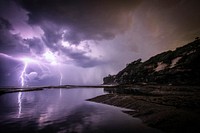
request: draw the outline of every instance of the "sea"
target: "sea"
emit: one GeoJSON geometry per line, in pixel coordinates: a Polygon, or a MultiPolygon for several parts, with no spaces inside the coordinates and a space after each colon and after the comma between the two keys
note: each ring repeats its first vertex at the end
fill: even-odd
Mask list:
{"type": "Polygon", "coordinates": [[[116,107],[99,103],[92,102],[86,100],[94,97],[106,94],[109,92],[105,92],[103,88],[81,88],[65,89],[61,88],[51,89],[50,88],[39,91],[21,92],[8,93],[0,95],[0,133],[162,133],[158,130],[147,126],[138,118],[135,118],[123,112],[124,111],[128,110],[128,109],[116,107]]]}

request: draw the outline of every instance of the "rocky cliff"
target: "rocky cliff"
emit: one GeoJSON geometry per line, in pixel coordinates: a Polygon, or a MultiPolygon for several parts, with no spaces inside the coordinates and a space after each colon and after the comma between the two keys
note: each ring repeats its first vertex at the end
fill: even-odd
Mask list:
{"type": "Polygon", "coordinates": [[[115,75],[110,75],[107,77],[103,78],[104,84],[134,84],[138,83],[157,84],[162,84],[183,85],[200,85],[200,39],[196,37],[196,40],[182,47],[180,47],[173,51],[168,51],[164,52],[152,57],[146,61],[142,63],[141,59],[139,59],[127,65],[125,68],[115,75]]]}

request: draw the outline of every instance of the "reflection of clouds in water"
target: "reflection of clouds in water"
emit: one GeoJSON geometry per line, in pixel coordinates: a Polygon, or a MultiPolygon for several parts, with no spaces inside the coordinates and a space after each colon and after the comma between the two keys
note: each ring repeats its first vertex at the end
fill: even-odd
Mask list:
{"type": "Polygon", "coordinates": [[[60,89],[59,93],[60,91],[59,96],[61,99],[62,95],[62,89],[60,89]]]}
{"type": "Polygon", "coordinates": [[[90,89],[90,93],[84,90],[80,89],[75,89],[77,90],[63,90],[63,95],[66,97],[58,97],[60,93],[60,89],[59,91],[50,90],[37,92],[30,92],[18,93],[18,118],[22,118],[26,116],[30,116],[37,119],[37,125],[39,130],[46,130],[50,126],[57,127],[61,127],[56,131],[67,132],[72,132],[83,133],[88,131],[89,130],[95,130],[95,123],[96,123],[101,120],[100,115],[96,114],[95,108],[91,106],[87,106],[87,104],[83,104],[84,99],[86,99],[92,97],[92,95],[97,95],[103,91],[92,92],[90,89]],[[22,113],[22,104],[24,108],[22,113]],[[59,94],[57,96],[55,92],[59,94]],[[55,120],[59,119],[59,121],[55,120]]]}
{"type": "Polygon", "coordinates": [[[144,133],[149,133],[149,128],[142,126],[141,121],[134,119],[126,114],[122,113],[121,110],[114,107],[101,104],[93,103],[84,100],[103,94],[103,89],[78,89],[62,90],[62,97],[59,97],[59,88],[54,90],[46,90],[34,92],[29,92],[17,93],[7,94],[0,98],[6,100],[3,100],[3,104],[0,104],[0,108],[5,110],[0,110],[0,113],[3,114],[0,120],[0,125],[3,124],[7,126],[0,126],[0,131],[11,132],[46,132],[69,133],[95,133],[99,132],[109,133],[111,132],[120,133],[124,132],[129,133],[137,132],[144,133]],[[16,118],[16,114],[20,114],[20,119],[12,119],[16,118]],[[14,126],[18,128],[9,128],[14,126]],[[24,108],[19,109],[20,106],[24,108]],[[11,108],[15,108],[12,111],[11,108]],[[9,101],[6,99],[10,99],[9,101]],[[3,108],[6,107],[6,109],[3,108]]]}
{"type": "MultiPolygon", "coordinates": [[[[20,113],[21,118],[27,116],[29,116],[33,118],[36,118],[38,127],[40,130],[45,129],[45,127],[54,124],[52,123],[58,119],[60,120],[58,121],[65,121],[69,119],[74,119],[70,117],[71,113],[73,117],[76,117],[73,110],[78,107],[84,103],[84,100],[103,93],[102,89],[94,90],[94,92],[90,89],[74,89],[70,90],[61,89],[57,90],[46,90],[38,92],[25,92],[23,93],[23,97],[20,98],[21,102],[19,103],[24,106],[23,113],[20,113]],[[63,91],[61,92],[63,96],[60,95],[60,91],[63,91]]],[[[72,125],[68,128],[71,129],[75,130],[78,132],[82,130],[81,125],[75,124],[70,124],[72,125]]],[[[79,119],[83,118],[85,122],[81,122],[83,123],[87,123],[83,125],[87,125],[90,126],[87,124],[88,118],[79,115],[80,117],[79,119]]]]}
{"type": "Polygon", "coordinates": [[[38,123],[39,129],[40,129],[47,125],[51,123],[52,122],[48,122],[47,124],[47,122],[53,114],[54,110],[53,106],[49,106],[47,109],[47,110],[44,114],[40,114],[39,118],[38,119],[38,123]]]}
{"type": "MultiPolygon", "coordinates": [[[[61,133],[63,132],[68,133],[108,133],[112,132],[117,133],[123,133],[121,132],[130,133],[136,132],[145,133],[161,133],[160,131],[149,128],[142,125],[141,120],[134,118],[133,118],[128,115],[123,113],[120,108],[100,104],[92,103],[86,103],[71,111],[71,113],[67,118],[61,122],[55,124],[61,125],[63,125],[62,130],[59,129],[61,133]]],[[[52,126],[56,126],[54,123],[52,126]]]]}
{"type": "MultiPolygon", "coordinates": [[[[85,104],[84,104],[77,107],[70,111],[68,116],[62,119],[59,123],[55,123],[49,126],[59,127],[60,125],[59,132],[59,133],[66,132],[84,133],[95,130],[95,126],[94,126],[98,121],[99,118],[100,120],[100,116],[97,115],[96,112],[97,111],[95,107],[85,104]]],[[[48,128],[47,126],[46,128],[48,128]]]]}

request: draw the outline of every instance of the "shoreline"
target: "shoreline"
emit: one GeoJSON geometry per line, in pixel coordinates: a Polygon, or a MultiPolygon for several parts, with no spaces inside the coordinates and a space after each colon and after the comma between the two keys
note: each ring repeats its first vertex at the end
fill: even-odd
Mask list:
{"type": "Polygon", "coordinates": [[[145,124],[151,127],[156,128],[164,132],[171,133],[181,132],[184,133],[193,133],[200,132],[200,123],[199,125],[200,117],[200,87],[178,86],[153,86],[140,86],[139,93],[138,92],[138,88],[136,92],[131,87],[127,89],[128,88],[121,88],[121,90],[126,90],[126,94],[121,93],[117,93],[115,88],[104,89],[111,92],[111,94],[102,95],[88,100],[89,101],[106,104],[125,108],[135,110],[133,111],[122,111],[134,117],[139,117],[145,124]]]}

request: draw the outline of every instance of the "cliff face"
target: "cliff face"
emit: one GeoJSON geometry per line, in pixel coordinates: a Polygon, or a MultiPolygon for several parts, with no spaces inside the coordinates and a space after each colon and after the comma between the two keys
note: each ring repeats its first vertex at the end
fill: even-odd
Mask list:
{"type": "Polygon", "coordinates": [[[107,77],[103,78],[104,84],[129,84],[140,83],[159,84],[163,84],[184,85],[200,85],[200,40],[196,39],[195,41],[188,44],[182,47],[177,48],[175,51],[170,51],[164,52],[152,57],[148,60],[144,62],[141,62],[141,59],[135,61],[129,64],[121,71],[118,74],[114,75],[110,75],[107,77]]]}

